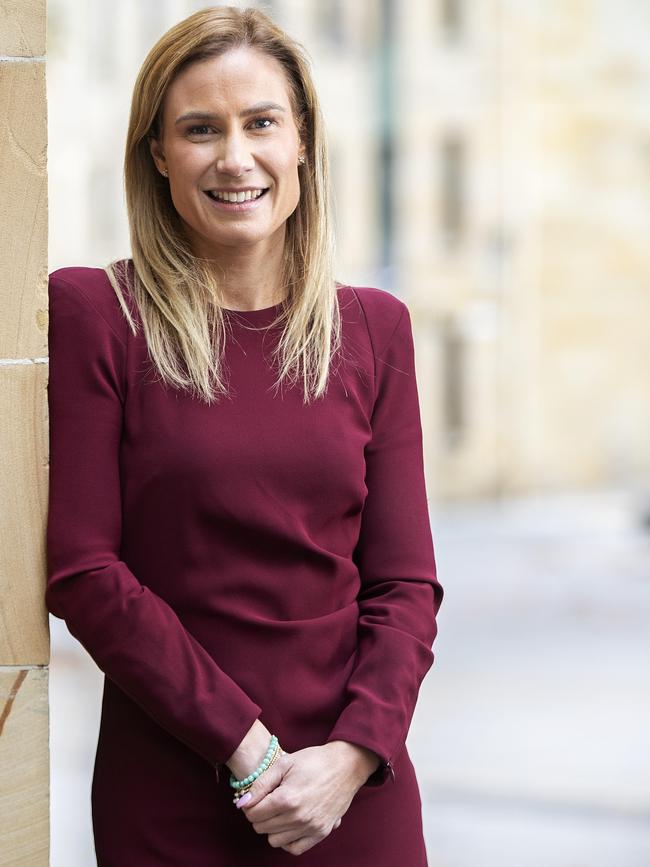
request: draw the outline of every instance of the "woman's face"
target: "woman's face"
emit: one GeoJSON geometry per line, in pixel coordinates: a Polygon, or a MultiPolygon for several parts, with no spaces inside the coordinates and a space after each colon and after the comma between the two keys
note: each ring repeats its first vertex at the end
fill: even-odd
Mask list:
{"type": "Polygon", "coordinates": [[[184,224],[196,255],[218,259],[220,249],[242,246],[261,252],[284,242],[285,222],[297,207],[300,195],[297,159],[305,153],[291,110],[286,75],[280,63],[272,57],[249,47],[237,47],[220,56],[193,63],[178,76],[169,87],[164,100],[162,142],[151,141],[151,152],[159,170],[167,169],[173,203],[184,224]],[[257,196],[260,190],[266,191],[257,199],[235,204],[214,201],[207,191],[254,191],[245,195],[257,196]],[[197,114],[192,118],[183,118],[189,112],[197,114]]]}

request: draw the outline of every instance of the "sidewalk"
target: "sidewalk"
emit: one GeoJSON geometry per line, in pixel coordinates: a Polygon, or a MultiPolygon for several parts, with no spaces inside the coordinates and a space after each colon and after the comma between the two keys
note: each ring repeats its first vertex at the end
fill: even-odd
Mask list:
{"type": "Polygon", "coordinates": [[[650,534],[643,532],[625,494],[571,495],[459,507],[434,514],[432,522],[440,579],[445,589],[434,664],[423,685],[409,740],[422,790],[430,867],[646,867],[650,864],[650,638],[650,534]]]}

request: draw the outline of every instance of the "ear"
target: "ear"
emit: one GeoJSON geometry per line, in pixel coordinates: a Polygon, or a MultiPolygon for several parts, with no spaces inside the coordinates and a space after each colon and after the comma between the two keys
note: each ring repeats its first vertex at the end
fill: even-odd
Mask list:
{"type": "Polygon", "coordinates": [[[152,137],[149,140],[150,151],[159,173],[166,169],[166,161],[158,140],[152,137]]]}

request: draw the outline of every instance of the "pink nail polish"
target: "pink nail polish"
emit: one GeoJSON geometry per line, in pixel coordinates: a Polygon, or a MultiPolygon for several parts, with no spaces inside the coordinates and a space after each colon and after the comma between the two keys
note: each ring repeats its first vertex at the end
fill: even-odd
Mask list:
{"type": "Polygon", "coordinates": [[[252,795],[249,791],[237,800],[236,806],[239,808],[247,804],[252,799],[252,795]]]}

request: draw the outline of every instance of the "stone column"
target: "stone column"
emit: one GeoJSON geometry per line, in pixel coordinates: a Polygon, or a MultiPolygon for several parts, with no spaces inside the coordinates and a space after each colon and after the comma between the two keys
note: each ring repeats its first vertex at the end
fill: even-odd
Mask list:
{"type": "Polygon", "coordinates": [[[5,865],[47,865],[49,861],[49,757],[48,676],[49,646],[48,615],[44,604],[48,463],[47,390],[47,116],[45,80],[46,0],[0,0],[0,463],[0,729],[0,864],[5,865]]]}

